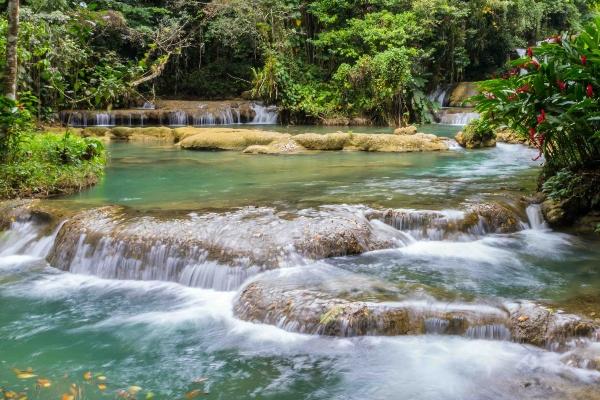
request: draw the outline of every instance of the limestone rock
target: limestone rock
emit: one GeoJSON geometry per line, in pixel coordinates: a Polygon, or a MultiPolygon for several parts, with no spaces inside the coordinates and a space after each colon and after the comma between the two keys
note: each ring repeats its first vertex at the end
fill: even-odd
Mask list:
{"type": "Polygon", "coordinates": [[[413,135],[417,133],[417,127],[413,125],[411,125],[409,126],[396,128],[394,131],[394,134],[399,135],[413,135]]]}
{"type": "Polygon", "coordinates": [[[496,139],[492,137],[486,138],[480,138],[472,135],[468,135],[465,131],[459,131],[455,137],[455,139],[459,145],[465,148],[470,149],[474,149],[490,147],[496,147],[496,139]]]}

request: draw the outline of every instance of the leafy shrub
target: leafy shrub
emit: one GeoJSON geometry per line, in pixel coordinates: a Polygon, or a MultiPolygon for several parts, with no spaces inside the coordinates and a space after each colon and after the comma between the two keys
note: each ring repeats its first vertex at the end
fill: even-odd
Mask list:
{"type": "Polygon", "coordinates": [[[106,159],[104,145],[96,139],[82,138],[68,134],[53,134],[49,133],[39,134],[26,133],[22,135],[18,148],[11,158],[11,161],[2,166],[0,170],[0,198],[31,197],[43,197],[54,195],[71,193],[93,185],[102,174],[106,159]]]}
{"type": "Polygon", "coordinates": [[[573,196],[577,187],[581,184],[581,176],[574,173],[567,169],[563,169],[548,179],[543,183],[542,190],[550,199],[557,201],[565,200],[573,196]]]}
{"type": "Polygon", "coordinates": [[[463,135],[467,141],[484,141],[496,138],[495,137],[495,134],[484,121],[478,118],[471,121],[464,127],[463,131],[463,135]]]}

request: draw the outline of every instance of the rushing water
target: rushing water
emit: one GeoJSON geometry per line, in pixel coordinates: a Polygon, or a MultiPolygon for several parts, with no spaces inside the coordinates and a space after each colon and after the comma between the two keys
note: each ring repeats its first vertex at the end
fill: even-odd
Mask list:
{"type": "MultiPolygon", "coordinates": [[[[226,399],[535,399],[598,398],[600,373],[565,361],[571,354],[510,342],[506,333],[481,330],[461,336],[423,335],[419,336],[335,338],[295,333],[269,325],[242,321],[234,315],[233,304],[245,281],[273,275],[288,290],[308,285],[324,292],[352,290],[374,297],[370,284],[384,288],[376,296],[397,296],[415,288],[442,303],[466,302],[475,308],[506,301],[537,300],[578,313],[576,298],[597,298],[600,291],[599,240],[554,232],[546,226],[537,207],[518,208],[519,198],[533,191],[539,163],[532,160],[536,152],[523,146],[499,144],[498,148],[475,151],[456,149],[443,153],[403,154],[329,153],[292,156],[251,156],[228,152],[186,152],[172,147],[126,144],[110,144],[111,160],[103,183],[79,195],[47,202],[62,209],[87,209],[108,204],[128,206],[128,215],[117,214],[113,222],[103,222],[100,212],[92,212],[80,222],[89,239],[61,235],[61,229],[75,229],[71,221],[46,229],[41,221],[16,221],[0,240],[0,386],[20,391],[35,386],[35,380],[19,380],[10,368],[32,368],[35,373],[52,380],[52,387],[39,390],[38,399],[57,399],[74,382],[81,383],[87,399],[114,398],[117,389],[140,386],[139,399],[152,392],[156,398],[174,399],[198,389],[209,393],[199,398],[226,399]],[[371,239],[388,243],[380,249],[357,255],[314,260],[301,254],[305,233],[325,232],[340,217],[344,229],[355,225],[371,239]],[[481,225],[462,230],[452,230],[466,215],[469,205],[498,200],[514,209],[520,221],[510,233],[495,232],[481,225]],[[225,282],[227,275],[213,275],[210,281],[189,275],[129,276],[138,280],[110,279],[109,268],[133,268],[146,255],[148,272],[170,266],[231,271],[233,265],[248,265],[246,276],[225,282]],[[243,250],[256,254],[287,243],[297,245],[286,250],[298,257],[276,258],[284,268],[265,273],[248,258],[229,264],[228,253],[243,250]],[[173,246],[203,247],[205,242],[220,246],[218,259],[209,261],[193,252],[184,253],[173,246]],[[111,232],[114,245],[104,240],[103,251],[88,253],[85,246],[100,248],[91,238],[95,232],[111,232]],[[46,260],[58,260],[55,248],[76,248],[68,265],[52,265],[46,260]],[[107,377],[105,391],[82,378],[87,370],[107,377]],[[391,222],[376,216],[385,208],[397,209],[398,216],[391,222]]],[[[451,136],[454,128],[430,127],[433,131],[451,136]]],[[[431,319],[426,332],[436,332],[439,327],[431,319]]],[[[596,344],[586,344],[585,357],[594,352],[596,344]]]]}

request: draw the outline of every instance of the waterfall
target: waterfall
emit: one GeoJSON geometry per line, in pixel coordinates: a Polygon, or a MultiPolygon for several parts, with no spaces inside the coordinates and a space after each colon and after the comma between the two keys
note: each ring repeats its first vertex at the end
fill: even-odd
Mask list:
{"type": "Polygon", "coordinates": [[[105,127],[114,126],[116,125],[115,120],[115,116],[111,114],[107,113],[97,113],[95,116],[95,124],[96,126],[105,127]]]}
{"type": "Polygon", "coordinates": [[[66,221],[59,224],[49,236],[42,236],[40,230],[40,226],[32,221],[14,221],[11,225],[9,230],[0,237],[0,257],[23,254],[39,258],[45,258],[49,253],[53,245],[60,230],[66,221]]]}
{"type": "Polygon", "coordinates": [[[545,221],[541,210],[541,206],[538,204],[531,204],[526,208],[526,212],[531,229],[536,230],[545,230],[550,229],[545,221]]]}
{"type": "Polygon", "coordinates": [[[143,103],[142,109],[147,110],[153,110],[155,109],[155,105],[152,103],[147,101],[143,103]]]}
{"type": "Polygon", "coordinates": [[[252,110],[256,113],[253,119],[252,124],[257,124],[268,125],[277,124],[278,116],[276,107],[272,106],[265,106],[256,103],[252,103],[251,106],[252,110]]]}
{"type": "Polygon", "coordinates": [[[447,96],[448,92],[448,87],[446,86],[439,86],[435,89],[436,90],[428,95],[429,100],[433,103],[437,103],[442,108],[445,104],[445,100],[447,96]]]}
{"type": "Polygon", "coordinates": [[[169,114],[169,126],[184,126],[188,125],[188,116],[186,112],[184,111],[178,110],[180,111],[176,111],[169,114]]]}
{"type": "Polygon", "coordinates": [[[193,126],[199,126],[214,125],[216,124],[216,120],[213,114],[211,113],[204,113],[200,115],[195,115],[193,118],[193,126]]]}
{"type": "MultiPolygon", "coordinates": [[[[440,112],[439,116],[440,120],[439,124],[462,126],[467,125],[471,121],[478,118],[479,114],[471,111],[467,112],[447,112],[450,111],[445,109],[440,112]]],[[[451,110],[455,111],[455,109],[451,110]]]]}

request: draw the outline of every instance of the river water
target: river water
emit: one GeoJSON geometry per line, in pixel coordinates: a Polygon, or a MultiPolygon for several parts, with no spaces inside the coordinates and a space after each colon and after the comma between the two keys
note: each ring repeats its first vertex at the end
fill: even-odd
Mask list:
{"type": "MultiPolygon", "coordinates": [[[[444,335],[374,336],[339,338],[296,333],[267,324],[247,322],[235,317],[232,305],[244,283],[235,281],[225,286],[215,280],[208,283],[173,275],[157,281],[144,275],[133,280],[112,279],[108,269],[121,266],[118,257],[136,257],[135,253],[103,242],[104,252],[91,254],[81,243],[62,244],[84,252],[64,265],[51,265],[53,248],[62,225],[47,229],[35,221],[20,221],[0,238],[0,387],[29,393],[29,398],[56,399],[75,382],[87,399],[123,397],[150,398],[171,399],[184,398],[235,399],[536,399],[599,399],[600,372],[564,362],[568,353],[513,342],[444,335]],[[37,378],[19,379],[11,368],[32,369],[37,378]],[[34,388],[40,376],[53,382],[49,388],[34,388]],[[92,380],[83,378],[91,370],[92,380]]],[[[516,232],[496,233],[481,228],[454,233],[405,221],[393,228],[376,221],[368,226],[379,234],[402,238],[397,245],[353,255],[314,259],[290,257],[273,266],[286,268],[264,273],[246,260],[250,280],[277,273],[279,280],[332,288],[338,278],[364,290],[363,282],[375,281],[401,291],[408,285],[427,291],[435,300],[448,305],[458,301],[480,306],[501,301],[531,300],[594,317],[600,292],[600,240],[548,230],[535,207],[526,210],[519,198],[534,191],[539,167],[534,150],[520,145],[499,144],[496,148],[469,152],[458,148],[442,153],[406,154],[330,153],[290,156],[252,156],[229,152],[186,152],[167,145],[110,144],[111,159],[105,179],[97,187],[75,196],[46,202],[54,207],[72,211],[116,204],[126,207],[127,217],[119,217],[119,234],[126,234],[138,224],[158,235],[201,238],[206,234],[227,249],[250,248],[256,252],[299,238],[294,232],[310,229],[294,221],[333,215],[363,215],[383,209],[401,209],[407,215],[436,211],[451,221],[462,216],[470,205],[500,201],[521,219],[516,232]]],[[[456,127],[431,126],[428,131],[451,137],[456,127]]],[[[110,229],[93,218],[84,222],[86,228],[110,229]]],[[[209,264],[227,264],[222,258],[209,264]]],[[[600,354],[595,343],[587,346],[600,354]]]]}

